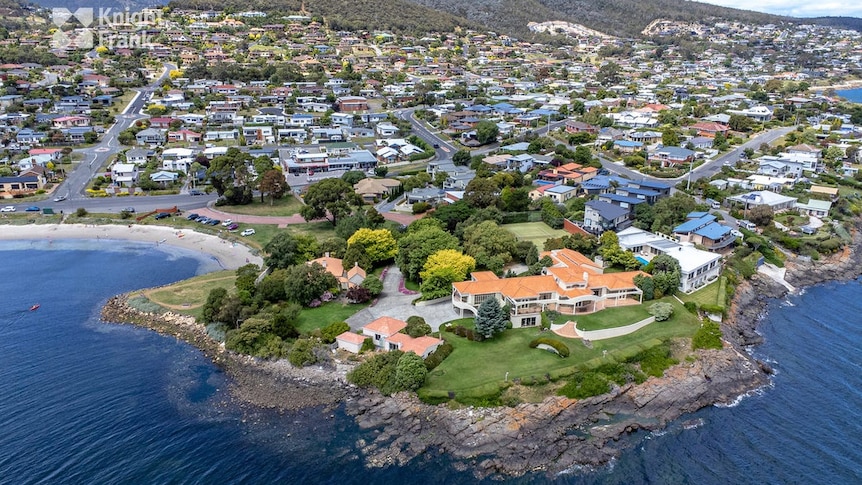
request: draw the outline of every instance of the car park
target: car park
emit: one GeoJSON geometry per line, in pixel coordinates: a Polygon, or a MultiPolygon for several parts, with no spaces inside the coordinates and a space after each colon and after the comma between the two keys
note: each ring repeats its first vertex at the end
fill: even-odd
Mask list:
{"type": "Polygon", "coordinates": [[[155,219],[158,220],[170,217],[171,214],[166,212],[161,212],[157,214],[156,213],[155,219]]]}
{"type": "Polygon", "coordinates": [[[254,235],[256,231],[252,228],[249,228],[244,230],[240,233],[241,235],[242,236],[247,236],[254,235]]]}
{"type": "Polygon", "coordinates": [[[233,231],[237,229],[238,229],[239,225],[237,223],[233,223],[229,225],[228,224],[227,228],[229,231],[233,231]]]}
{"type": "Polygon", "coordinates": [[[16,207],[12,206],[6,206],[1,208],[0,207],[0,212],[14,212],[16,211],[16,207]]]}
{"type": "Polygon", "coordinates": [[[41,209],[37,206],[30,206],[25,209],[26,212],[39,212],[41,209]]]}

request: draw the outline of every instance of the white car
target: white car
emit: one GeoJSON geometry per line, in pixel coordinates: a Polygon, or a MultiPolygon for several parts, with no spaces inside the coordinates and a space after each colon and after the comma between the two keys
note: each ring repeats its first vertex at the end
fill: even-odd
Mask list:
{"type": "Polygon", "coordinates": [[[66,200],[67,197],[62,195],[60,196],[58,196],[53,199],[55,203],[56,202],[60,202],[66,200]]]}
{"type": "Polygon", "coordinates": [[[223,221],[221,225],[225,227],[226,227],[232,224],[234,222],[230,219],[227,219],[223,221]]]}
{"type": "Polygon", "coordinates": [[[255,229],[251,228],[249,228],[244,230],[239,234],[242,236],[248,236],[253,235],[256,233],[255,229]]]}
{"type": "Polygon", "coordinates": [[[1,208],[0,207],[0,212],[14,212],[16,211],[16,207],[12,206],[6,206],[1,208]]]}

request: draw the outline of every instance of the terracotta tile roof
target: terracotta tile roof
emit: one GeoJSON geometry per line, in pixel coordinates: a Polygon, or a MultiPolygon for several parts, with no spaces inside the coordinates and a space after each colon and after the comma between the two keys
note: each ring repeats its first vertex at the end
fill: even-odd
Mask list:
{"type": "Polygon", "coordinates": [[[472,273],[471,276],[474,281],[481,281],[496,280],[500,280],[495,273],[491,271],[478,271],[472,273]]]}
{"type": "Polygon", "coordinates": [[[406,322],[387,316],[383,316],[373,321],[365,326],[364,329],[383,335],[388,337],[397,333],[406,327],[406,322]]]}
{"type": "Polygon", "coordinates": [[[362,344],[367,337],[350,331],[346,331],[335,338],[338,340],[355,344],[362,344]]]}
{"type": "MultiPolygon", "coordinates": [[[[387,338],[387,341],[392,343],[399,344],[402,346],[412,340],[412,337],[402,333],[397,333],[392,335],[387,338]]],[[[403,351],[403,346],[402,349],[403,351]]]]}
{"type": "Polygon", "coordinates": [[[407,352],[412,351],[418,355],[423,356],[427,350],[436,345],[442,344],[444,340],[428,336],[424,336],[416,338],[411,338],[408,336],[408,341],[401,345],[400,350],[407,352]]]}

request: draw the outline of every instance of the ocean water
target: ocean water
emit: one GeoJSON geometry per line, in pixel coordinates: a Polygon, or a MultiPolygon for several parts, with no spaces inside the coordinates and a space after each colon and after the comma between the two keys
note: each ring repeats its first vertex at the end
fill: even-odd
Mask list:
{"type": "MultiPolygon", "coordinates": [[[[102,302],[118,293],[167,283],[215,268],[212,260],[194,254],[117,241],[56,241],[0,243],[0,267],[6,268],[0,286],[0,484],[217,483],[221,484],[318,483],[477,483],[470,471],[458,471],[448,458],[432,452],[407,466],[368,470],[361,461],[361,440],[373,439],[374,431],[361,431],[339,410],[312,409],[290,414],[258,409],[231,401],[225,376],[195,349],[182,342],[134,327],[104,324],[97,317],[102,302]],[[42,305],[37,311],[27,311],[35,302],[42,305]]],[[[862,415],[862,358],[857,351],[862,339],[859,316],[862,312],[862,283],[820,285],[772,306],[761,328],[767,343],[754,351],[778,370],[772,385],[728,407],[703,409],[658,433],[640,433],[626,439],[632,447],[611,465],[598,470],[577,470],[555,477],[558,483],[636,484],[641,483],[857,483],[862,474],[862,437],[858,416],[862,415]]],[[[512,480],[517,483],[543,483],[552,479],[543,474],[512,480]]]]}
{"type": "Polygon", "coordinates": [[[836,93],[837,95],[845,98],[849,101],[857,103],[862,103],[862,88],[854,88],[856,89],[841,90],[837,90],[836,93]]]}

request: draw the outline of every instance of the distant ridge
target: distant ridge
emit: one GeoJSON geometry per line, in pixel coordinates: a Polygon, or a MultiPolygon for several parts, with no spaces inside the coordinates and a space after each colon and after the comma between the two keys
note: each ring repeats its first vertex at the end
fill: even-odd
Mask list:
{"type": "MultiPolygon", "coordinates": [[[[488,30],[524,38],[537,35],[528,28],[529,23],[567,22],[610,35],[631,38],[641,37],[643,29],[656,20],[711,23],[728,21],[761,24],[789,22],[800,24],[816,24],[862,31],[862,19],[849,17],[794,18],[730,8],[693,1],[678,0],[402,0],[174,0],[169,3],[172,8],[236,12],[254,10],[287,14],[304,11],[313,16],[322,17],[333,29],[352,30],[387,30],[401,33],[450,32],[460,27],[488,30]]],[[[45,7],[64,7],[72,9],[79,7],[110,8],[117,10],[128,8],[133,10],[165,4],[157,0],[36,0],[36,4],[45,7]]],[[[0,10],[4,4],[21,6],[17,0],[0,0],[0,10]]]]}

